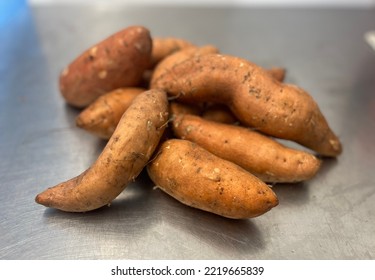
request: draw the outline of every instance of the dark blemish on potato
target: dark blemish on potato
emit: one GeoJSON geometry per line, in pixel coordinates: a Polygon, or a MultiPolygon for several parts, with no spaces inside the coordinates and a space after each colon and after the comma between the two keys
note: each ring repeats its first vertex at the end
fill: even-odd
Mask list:
{"type": "Polygon", "coordinates": [[[254,95],[258,100],[260,97],[261,90],[257,88],[251,86],[249,89],[249,94],[254,95]]]}
{"type": "Polygon", "coordinates": [[[245,83],[250,77],[250,72],[247,72],[243,77],[242,83],[245,83]]]}

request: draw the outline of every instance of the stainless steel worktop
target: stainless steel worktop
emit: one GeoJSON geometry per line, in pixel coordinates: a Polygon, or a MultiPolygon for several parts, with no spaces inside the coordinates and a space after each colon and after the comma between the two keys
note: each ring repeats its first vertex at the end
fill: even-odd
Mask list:
{"type": "Polygon", "coordinates": [[[138,7],[103,5],[94,6],[42,6],[20,9],[12,19],[0,23],[0,259],[375,259],[375,52],[365,43],[363,36],[366,31],[375,28],[375,10],[347,9],[293,9],[138,7]],[[318,103],[333,129],[343,141],[344,153],[336,159],[325,159],[322,168],[316,177],[306,183],[277,185],[273,187],[280,200],[279,206],[262,216],[249,220],[230,220],[184,206],[153,187],[152,183],[144,173],[117,198],[111,206],[88,213],[66,213],[44,207],[33,202],[35,195],[45,189],[79,174],[95,160],[105,143],[75,127],[74,120],[79,111],[65,104],[57,89],[57,78],[61,69],[83,50],[118,30],[132,24],[144,24],[156,36],[175,36],[185,38],[199,45],[214,44],[224,53],[245,57],[263,66],[283,66],[287,68],[287,82],[297,84],[309,91],[318,103]]]}

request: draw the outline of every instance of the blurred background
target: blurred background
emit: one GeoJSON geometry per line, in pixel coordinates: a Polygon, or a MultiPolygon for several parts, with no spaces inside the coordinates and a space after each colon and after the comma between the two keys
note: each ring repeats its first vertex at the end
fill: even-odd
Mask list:
{"type": "Polygon", "coordinates": [[[86,4],[101,3],[109,3],[107,2],[126,4],[145,4],[147,5],[152,4],[154,5],[159,4],[166,5],[164,4],[173,5],[179,4],[188,5],[229,5],[234,6],[238,5],[255,6],[335,6],[358,7],[371,7],[375,6],[375,0],[188,0],[190,1],[182,0],[108,0],[38,0],[0,0],[0,9],[3,10],[22,2],[27,2],[31,4],[60,4],[64,3],[75,4],[88,3],[86,4]]]}
{"type": "MultiPolygon", "coordinates": [[[[182,0],[125,0],[127,1],[119,0],[112,0],[112,2],[118,2],[130,4],[130,3],[139,4],[172,4],[195,5],[255,5],[259,6],[270,5],[289,5],[307,6],[311,5],[334,6],[375,6],[375,0],[188,0],[190,1],[182,0]]],[[[109,2],[105,0],[29,0],[29,2],[34,4],[49,3],[80,3],[109,2]]]]}
{"type": "MultiPolygon", "coordinates": [[[[115,0],[111,0],[111,2],[123,3],[144,4],[172,4],[195,5],[255,5],[259,6],[272,5],[288,5],[309,6],[313,5],[330,6],[375,6],[375,0],[188,0],[190,1],[182,0],[115,0]]],[[[105,0],[29,0],[29,2],[34,4],[61,3],[80,3],[109,2],[105,0]]]]}

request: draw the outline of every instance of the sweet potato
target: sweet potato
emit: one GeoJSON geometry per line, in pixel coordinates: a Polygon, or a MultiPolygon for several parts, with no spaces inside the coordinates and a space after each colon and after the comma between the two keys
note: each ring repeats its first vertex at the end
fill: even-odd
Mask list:
{"type": "Polygon", "coordinates": [[[196,208],[217,214],[226,217],[236,219],[243,219],[255,217],[263,214],[278,205],[278,199],[272,190],[263,182],[235,164],[220,158],[207,151],[196,144],[189,141],[176,139],[172,139],[163,143],[160,148],[155,159],[147,166],[148,173],[153,182],[162,190],[184,204],[196,208]]]}
{"type": "Polygon", "coordinates": [[[169,104],[170,109],[169,114],[172,119],[173,119],[175,115],[185,114],[200,115],[202,110],[201,106],[194,106],[177,102],[171,101],[169,104]]]}
{"type": "Polygon", "coordinates": [[[206,46],[198,47],[192,46],[176,52],[166,57],[161,61],[156,66],[151,76],[151,79],[156,76],[156,77],[165,75],[176,65],[186,60],[206,54],[217,54],[219,51],[215,46],[211,45],[204,45],[206,46]]]}
{"type": "Polygon", "coordinates": [[[84,107],[88,105],[101,95],[118,88],[127,87],[138,86],[142,78],[143,72],[148,68],[151,59],[152,41],[148,29],[141,26],[131,26],[116,33],[85,51],[61,72],[59,83],[61,93],[68,104],[78,107],[84,107]]]}
{"type": "Polygon", "coordinates": [[[285,78],[286,73],[286,69],[281,67],[271,67],[273,68],[266,69],[266,70],[270,76],[271,76],[275,79],[280,82],[283,82],[285,78]]]}
{"type": "Polygon", "coordinates": [[[163,38],[159,37],[154,37],[153,40],[153,45],[151,59],[151,66],[152,68],[158,63],[166,57],[178,51],[189,47],[193,47],[195,45],[190,42],[186,40],[180,38],[170,37],[163,38]]]}
{"type": "Polygon", "coordinates": [[[170,104],[170,117],[173,119],[175,115],[186,114],[200,116],[205,119],[208,120],[222,123],[233,124],[237,122],[236,118],[226,106],[219,104],[198,104],[194,105],[176,102],[171,101],[170,104]]]}
{"type": "Polygon", "coordinates": [[[76,118],[76,125],[81,128],[103,139],[108,139],[111,137],[123,114],[130,105],[134,98],[147,89],[135,87],[130,87],[128,88],[120,88],[103,95],[98,98],[81,112],[76,118]]]}
{"type": "Polygon", "coordinates": [[[188,59],[173,66],[166,71],[152,77],[151,88],[157,88],[165,90],[168,94],[177,98],[181,102],[218,102],[228,105],[231,110],[241,123],[254,128],[264,133],[280,138],[292,140],[313,150],[324,156],[338,156],[342,150],[341,143],[329,126],[317,104],[309,94],[301,88],[294,85],[283,84],[270,77],[264,69],[246,60],[228,55],[207,54],[188,59]]]}
{"type": "Polygon", "coordinates": [[[213,121],[221,123],[232,124],[238,122],[238,121],[231,111],[225,105],[221,104],[209,104],[203,111],[201,114],[202,118],[206,119],[207,120],[213,121]]]}
{"type": "Polygon", "coordinates": [[[320,161],[312,154],[287,147],[268,137],[250,129],[238,126],[225,124],[206,120],[197,116],[180,114],[176,116],[173,121],[173,129],[174,133],[177,137],[191,141],[206,149],[217,156],[235,163],[264,181],[269,183],[286,182],[298,182],[310,179],[316,174],[320,166],[320,161]]]}
{"type": "Polygon", "coordinates": [[[129,182],[135,179],[145,166],[149,160],[159,142],[164,130],[168,117],[168,108],[166,94],[160,90],[151,90],[142,93],[136,97],[129,108],[123,115],[114,133],[98,158],[91,167],[78,176],[74,178],[48,189],[36,196],[36,202],[45,206],[71,212],[83,212],[93,210],[108,204],[122,192],[129,182]]]}
{"type": "Polygon", "coordinates": [[[196,48],[193,44],[183,39],[171,37],[165,38],[153,38],[153,45],[151,57],[151,61],[150,65],[147,70],[143,73],[142,77],[141,86],[144,87],[149,88],[149,85],[154,69],[157,65],[160,62],[167,57],[175,53],[191,47],[196,48]]]}

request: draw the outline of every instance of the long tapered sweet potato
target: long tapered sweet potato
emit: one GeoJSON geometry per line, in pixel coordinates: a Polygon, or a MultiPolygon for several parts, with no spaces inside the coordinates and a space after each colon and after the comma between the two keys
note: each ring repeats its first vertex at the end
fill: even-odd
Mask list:
{"type": "Polygon", "coordinates": [[[242,123],[270,135],[280,138],[292,140],[313,150],[324,156],[336,156],[341,153],[342,147],[338,138],[330,128],[325,118],[321,112],[317,104],[309,94],[301,88],[294,85],[283,84],[270,77],[262,68],[244,59],[226,55],[208,54],[188,59],[175,65],[166,71],[152,77],[151,88],[159,88],[167,91],[169,95],[174,96],[181,102],[219,102],[227,105],[242,123]]]}
{"type": "Polygon", "coordinates": [[[109,139],[115,130],[123,114],[128,108],[135,97],[147,90],[143,88],[133,87],[127,88],[120,88],[102,95],[82,111],[76,118],[76,125],[81,128],[103,139],[109,139]]]}
{"type": "Polygon", "coordinates": [[[278,199],[272,190],[262,181],[235,164],[220,158],[207,151],[196,144],[185,140],[173,139],[165,142],[161,145],[156,157],[147,167],[148,174],[154,183],[161,189],[179,201],[189,206],[214,213],[226,217],[236,219],[242,219],[255,217],[265,213],[274,207],[278,205],[278,199]]]}
{"type": "Polygon", "coordinates": [[[123,115],[114,133],[98,158],[91,167],[78,176],[44,191],[36,196],[36,202],[45,206],[71,212],[83,212],[93,210],[108,204],[118,196],[124,189],[130,181],[134,180],[146,165],[158,144],[164,130],[168,117],[168,105],[165,92],[158,90],[151,90],[143,93],[136,97],[129,108],[123,115]]]}
{"type": "MultiPolygon", "coordinates": [[[[219,49],[212,45],[205,45],[200,47],[196,46],[186,46],[182,48],[170,53],[169,55],[165,55],[163,59],[160,59],[153,72],[147,75],[151,75],[147,78],[150,79],[154,76],[159,76],[163,75],[176,65],[186,60],[203,55],[208,54],[219,54],[219,49]]],[[[284,81],[286,71],[285,68],[279,67],[273,67],[269,69],[264,69],[269,76],[280,82],[284,81]]]]}
{"type": "Polygon", "coordinates": [[[217,156],[235,163],[264,181],[272,183],[283,182],[298,182],[310,179],[316,174],[320,166],[320,161],[313,155],[309,153],[289,148],[268,137],[250,129],[243,127],[215,122],[206,120],[200,117],[186,114],[180,114],[173,119],[173,131],[177,137],[191,141],[199,145],[217,156]]]}
{"type": "Polygon", "coordinates": [[[126,87],[138,86],[142,78],[143,73],[148,67],[150,63],[152,47],[152,40],[150,36],[149,30],[141,26],[131,26],[116,33],[85,51],[63,70],[60,76],[59,84],[61,93],[68,104],[78,107],[84,107],[88,105],[99,96],[117,88],[126,87]]]}

